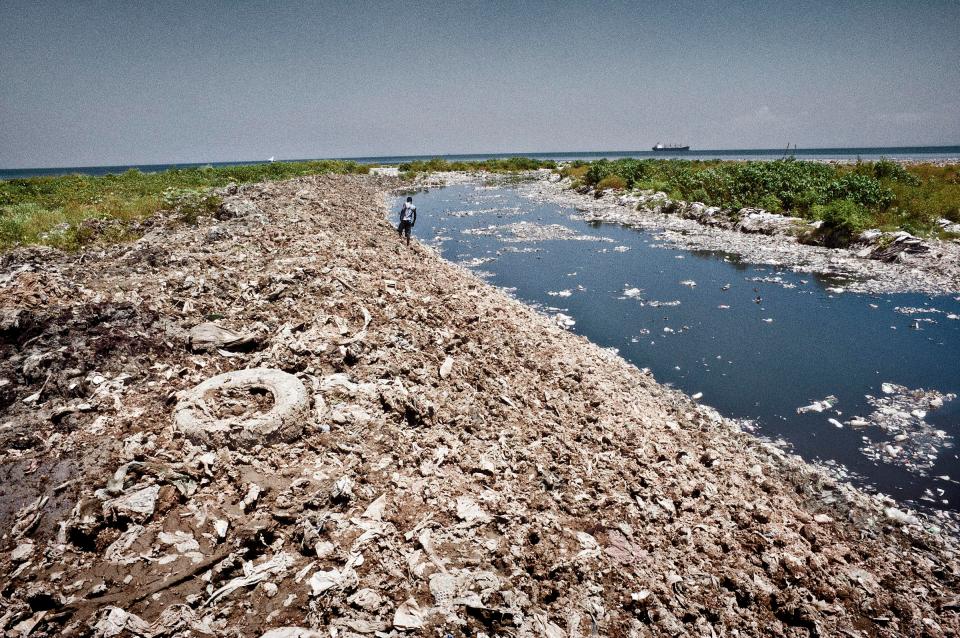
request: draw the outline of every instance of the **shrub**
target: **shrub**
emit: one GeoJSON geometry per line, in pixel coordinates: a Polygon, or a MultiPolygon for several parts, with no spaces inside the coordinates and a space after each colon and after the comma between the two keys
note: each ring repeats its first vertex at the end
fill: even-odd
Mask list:
{"type": "Polygon", "coordinates": [[[590,167],[583,165],[576,166],[572,165],[568,165],[560,170],[560,175],[563,177],[569,177],[573,180],[582,180],[590,167]]]}
{"type": "Polygon", "coordinates": [[[855,202],[848,200],[836,200],[828,204],[815,206],[813,211],[816,218],[823,222],[819,235],[823,244],[832,247],[842,247],[848,245],[853,237],[869,227],[871,219],[866,210],[855,202]]]}
{"type": "Polygon", "coordinates": [[[876,178],[854,173],[850,173],[830,183],[827,190],[828,200],[835,200],[844,199],[852,201],[866,208],[879,209],[886,207],[893,201],[894,196],[892,191],[881,184],[876,178]]]}
{"type": "Polygon", "coordinates": [[[761,198],[759,201],[759,207],[770,212],[777,213],[781,212],[783,209],[782,203],[776,195],[769,193],[761,198]]]}
{"type": "Polygon", "coordinates": [[[608,175],[599,181],[596,185],[596,189],[600,191],[608,189],[621,190],[625,189],[627,186],[626,180],[618,175],[608,175]]]}
{"type": "Polygon", "coordinates": [[[705,204],[709,204],[710,197],[705,190],[701,188],[697,188],[689,193],[687,197],[690,201],[703,203],[705,204]]]}
{"type": "Polygon", "coordinates": [[[889,180],[915,186],[920,185],[920,179],[906,170],[903,165],[884,158],[873,164],[873,176],[879,180],[889,180]]]}
{"type": "Polygon", "coordinates": [[[222,202],[220,198],[206,190],[192,189],[177,189],[171,188],[164,191],[162,199],[165,207],[177,213],[183,221],[189,224],[195,224],[200,216],[214,214],[222,202]]]}

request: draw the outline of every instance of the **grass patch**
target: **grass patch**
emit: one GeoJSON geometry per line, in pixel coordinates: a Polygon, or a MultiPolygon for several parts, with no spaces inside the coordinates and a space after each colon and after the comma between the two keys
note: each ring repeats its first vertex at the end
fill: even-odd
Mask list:
{"type": "Polygon", "coordinates": [[[323,160],[300,162],[281,162],[223,167],[180,168],[154,173],[143,173],[135,169],[103,176],[74,175],[39,177],[0,181],[0,250],[19,245],[42,244],[73,251],[95,240],[122,241],[136,236],[135,223],[161,210],[172,210],[184,223],[195,223],[199,216],[211,214],[221,203],[210,191],[230,183],[238,184],[287,179],[299,176],[330,173],[366,173],[370,167],[349,161],[323,160]]]}

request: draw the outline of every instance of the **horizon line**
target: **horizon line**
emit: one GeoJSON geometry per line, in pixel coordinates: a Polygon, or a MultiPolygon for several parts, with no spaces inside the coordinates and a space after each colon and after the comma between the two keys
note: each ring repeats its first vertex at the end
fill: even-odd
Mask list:
{"type": "MultiPolygon", "coordinates": [[[[596,154],[627,155],[638,153],[653,153],[652,149],[646,150],[635,149],[629,150],[530,151],[520,152],[507,151],[499,152],[396,154],[301,158],[279,158],[272,162],[351,161],[385,159],[399,159],[495,156],[506,157],[530,157],[536,155],[558,155],[596,154]]],[[[691,149],[687,151],[678,151],[694,155],[708,153],[759,152],[761,151],[782,152],[786,155],[792,152],[831,151],[854,151],[916,149],[933,149],[924,152],[936,153],[936,149],[960,149],[960,143],[940,145],[857,146],[819,147],[760,147],[701,149],[691,149]]],[[[0,167],[0,171],[25,171],[34,170],[126,168],[163,166],[201,166],[217,164],[227,164],[248,165],[264,163],[272,163],[269,158],[249,160],[222,160],[109,164],[9,167],[0,167]]]]}

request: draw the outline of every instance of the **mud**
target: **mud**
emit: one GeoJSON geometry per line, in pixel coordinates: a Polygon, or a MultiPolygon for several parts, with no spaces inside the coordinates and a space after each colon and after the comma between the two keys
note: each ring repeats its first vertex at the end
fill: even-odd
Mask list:
{"type": "MultiPolygon", "coordinates": [[[[539,636],[763,635],[944,636],[960,632],[956,538],[935,520],[855,489],[740,431],[737,425],[557,324],[416,243],[407,250],[384,218],[391,177],[325,177],[242,187],[227,194],[222,218],[183,228],[160,217],[143,240],[76,255],[24,250],[4,258],[0,272],[2,435],[4,531],[0,543],[0,629],[10,636],[255,636],[364,635],[539,636]],[[253,447],[192,443],[172,427],[177,395],[218,374],[246,368],[270,368],[296,375],[311,396],[302,436],[288,443],[269,437],[253,447]],[[206,321],[240,333],[263,335],[255,351],[191,350],[190,330],[206,321]]],[[[239,419],[269,408],[263,397],[236,392],[223,397],[217,414],[239,419]]]]}

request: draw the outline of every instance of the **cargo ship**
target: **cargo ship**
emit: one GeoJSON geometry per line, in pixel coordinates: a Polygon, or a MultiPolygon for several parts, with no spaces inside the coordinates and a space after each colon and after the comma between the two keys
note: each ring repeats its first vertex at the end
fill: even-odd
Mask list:
{"type": "Polygon", "coordinates": [[[665,145],[661,143],[657,143],[656,145],[652,147],[652,151],[657,152],[668,152],[689,151],[691,146],[687,145],[665,145]]]}

